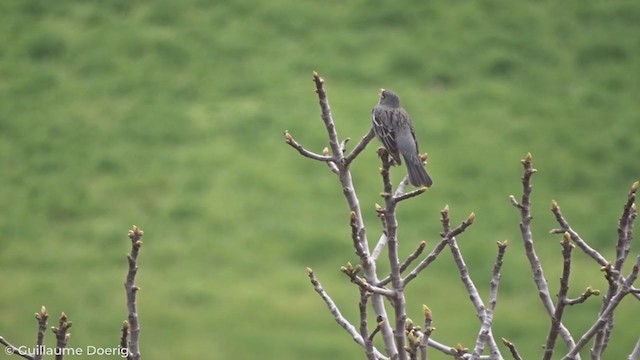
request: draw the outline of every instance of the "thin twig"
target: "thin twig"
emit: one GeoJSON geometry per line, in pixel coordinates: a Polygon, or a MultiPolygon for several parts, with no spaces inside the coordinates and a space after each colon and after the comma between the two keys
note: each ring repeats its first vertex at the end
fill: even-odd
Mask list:
{"type": "Polygon", "coordinates": [[[508,347],[514,360],[522,360],[522,359],[514,344],[510,341],[504,338],[502,338],[502,341],[504,345],[508,347]]]}
{"type": "MultiPolygon", "coordinates": [[[[307,268],[306,271],[314,290],[318,293],[329,309],[335,320],[353,339],[353,340],[364,348],[367,346],[364,339],[355,327],[343,316],[335,303],[326,292],[319,281],[316,277],[312,269],[307,268]]],[[[385,359],[387,358],[374,348],[374,353],[377,359],[385,359]]]]}
{"type": "MultiPolygon", "coordinates": [[[[17,355],[29,360],[34,360],[34,357],[31,356],[26,353],[19,348],[13,345],[6,340],[1,336],[0,337],[0,344],[4,345],[6,349],[5,348],[5,353],[8,354],[17,355]]],[[[36,352],[37,354],[41,348],[40,346],[36,352]]]]}
{"type": "Polygon", "coordinates": [[[356,253],[360,259],[361,263],[365,264],[368,260],[367,248],[366,250],[363,246],[362,237],[363,228],[360,228],[358,222],[357,214],[353,210],[350,214],[350,220],[351,234],[354,247],[356,253]]]}
{"type": "Polygon", "coordinates": [[[558,298],[554,314],[551,319],[551,324],[545,345],[543,359],[548,360],[552,358],[560,326],[562,324],[562,320],[564,309],[567,303],[569,286],[569,280],[571,269],[571,254],[574,246],[570,240],[570,234],[566,233],[560,245],[562,245],[563,265],[562,275],[560,279],[560,288],[558,294],[558,298]]]}
{"type": "MultiPolygon", "coordinates": [[[[551,210],[561,228],[559,229],[554,229],[549,232],[559,234],[569,233],[574,244],[594,260],[602,267],[609,266],[610,262],[601,254],[586,243],[579,234],[579,233],[572,228],[569,223],[563,215],[560,207],[555,200],[552,203],[551,210]]],[[[633,293],[637,288],[632,288],[631,294],[639,300],[640,300],[640,293],[633,293]]],[[[626,280],[623,276],[620,281],[624,281],[626,280]]]]}
{"type": "MultiPolygon", "coordinates": [[[[603,300],[603,304],[601,308],[601,313],[604,311],[605,307],[618,290],[618,279],[620,278],[622,269],[629,253],[631,240],[633,236],[633,227],[635,219],[635,208],[636,192],[640,184],[637,180],[631,187],[627,195],[627,200],[623,206],[623,210],[618,222],[617,233],[618,237],[616,247],[616,256],[611,273],[615,275],[610,283],[608,290],[603,300]]],[[[600,358],[606,349],[610,339],[614,326],[613,312],[607,316],[604,324],[596,333],[591,352],[593,358],[600,358]]]]}
{"type": "Polygon", "coordinates": [[[392,299],[396,296],[396,291],[372,285],[366,282],[366,280],[362,278],[357,275],[359,268],[353,266],[353,265],[349,263],[345,266],[341,267],[341,271],[351,279],[351,282],[359,286],[361,290],[375,294],[381,295],[386,297],[392,299]]]}
{"type": "Polygon", "coordinates": [[[622,214],[618,222],[618,241],[616,247],[616,259],[614,265],[614,270],[620,272],[628,255],[630,248],[630,243],[632,235],[632,228],[633,224],[632,217],[634,213],[632,209],[634,205],[636,197],[636,192],[640,186],[640,182],[636,181],[631,187],[627,197],[627,200],[623,208],[622,214]]]}
{"type": "Polygon", "coordinates": [[[55,360],[62,360],[64,355],[64,350],[70,337],[70,333],[68,333],[68,329],[72,326],[72,322],[68,320],[67,315],[62,311],[59,321],[59,327],[52,327],[52,332],[56,335],[56,339],[55,360]]]}
{"type": "MultiPolygon", "coordinates": [[[[531,214],[531,195],[532,191],[531,176],[538,171],[532,167],[532,157],[529,152],[524,159],[521,160],[524,170],[524,174],[522,178],[523,191],[520,203],[512,194],[510,197],[511,203],[520,210],[521,221],[520,222],[520,228],[525,250],[533,275],[539,296],[549,317],[553,317],[555,310],[549,291],[548,285],[539,259],[536,253],[531,228],[532,215],[531,214]]],[[[575,346],[575,342],[567,328],[564,325],[560,324],[559,332],[568,348],[570,349],[575,346]]]]}
{"type": "Polygon", "coordinates": [[[428,190],[428,188],[426,187],[421,187],[417,189],[410,192],[406,193],[396,196],[394,196],[394,201],[397,203],[401,201],[409,199],[417,196],[422,194],[428,190]]]}
{"type": "MultiPolygon", "coordinates": [[[[477,337],[476,344],[471,359],[475,359],[479,358],[484,348],[484,344],[490,344],[492,340],[495,342],[492,335],[492,326],[493,316],[497,303],[498,288],[499,286],[501,275],[501,270],[508,242],[506,240],[502,242],[497,242],[498,252],[492,273],[492,278],[490,284],[490,297],[489,306],[486,308],[480,331],[477,337]]],[[[491,354],[494,358],[502,358],[496,346],[496,350],[492,349],[491,354]]]]}
{"type": "MultiPolygon", "coordinates": [[[[419,245],[403,262],[400,266],[400,272],[404,272],[408,266],[410,266],[412,262],[420,256],[424,250],[426,246],[426,242],[422,241],[419,245]]],[[[388,276],[378,282],[378,286],[384,286],[390,282],[390,276],[388,276]]]]}
{"type": "Polygon", "coordinates": [[[330,162],[334,160],[332,156],[325,155],[321,155],[310,151],[306,149],[294,139],[290,133],[287,130],[284,135],[285,135],[285,142],[289,145],[294,148],[302,155],[308,158],[320,161],[326,162],[330,162]]]}
{"type": "MultiPolygon", "coordinates": [[[[475,308],[477,317],[483,325],[485,321],[486,310],[485,306],[474,283],[469,274],[468,268],[465,262],[462,254],[457,244],[457,241],[455,236],[448,233],[454,233],[454,231],[449,230],[449,223],[448,212],[443,212],[444,216],[442,220],[444,232],[448,234],[444,235],[448,240],[448,244],[455,262],[460,274],[460,278],[465,286],[470,299],[475,308]]],[[[492,333],[490,326],[486,329],[486,340],[492,354],[499,354],[499,350],[492,333]]],[[[475,214],[471,213],[467,219],[462,224],[468,223],[471,224],[475,221],[475,214]]]]}
{"type": "MultiPolygon", "coordinates": [[[[45,306],[43,305],[40,310],[40,311],[35,314],[35,317],[38,323],[38,329],[36,343],[36,349],[42,349],[44,342],[44,336],[47,328],[48,314],[45,306]]],[[[36,351],[34,358],[34,360],[41,360],[43,356],[42,351],[36,351]]]]}
{"type": "Polygon", "coordinates": [[[128,312],[129,334],[130,335],[127,354],[134,360],[139,360],[141,356],[139,343],[140,325],[138,319],[138,313],[136,299],[139,288],[135,284],[135,279],[138,269],[137,262],[139,251],[143,244],[141,239],[145,233],[137,226],[133,226],[132,230],[128,231],[128,235],[131,240],[131,252],[127,256],[129,266],[124,286],[126,291],[126,295],[128,312]]]}
{"type": "Polygon", "coordinates": [[[421,271],[422,271],[434,261],[441,252],[447,245],[451,237],[457,236],[466,230],[472,224],[475,219],[475,216],[470,216],[457,227],[452,230],[449,230],[449,219],[448,215],[449,209],[448,204],[441,212],[441,220],[443,223],[443,227],[446,231],[441,234],[443,238],[437,246],[432,250],[428,256],[424,259],[403,279],[405,288],[408,284],[408,283],[417,277],[421,271]]]}
{"type": "Polygon", "coordinates": [[[428,306],[423,304],[424,324],[424,328],[422,340],[420,346],[421,360],[427,360],[428,356],[428,347],[427,345],[429,341],[432,332],[436,329],[431,326],[433,320],[431,311],[428,306]]]}
{"type": "Polygon", "coordinates": [[[565,303],[570,306],[583,303],[584,302],[589,298],[592,296],[596,296],[600,295],[600,291],[596,289],[592,289],[589,285],[586,290],[577,298],[573,299],[566,299],[565,303]]]}
{"type": "MultiPolygon", "coordinates": [[[[627,280],[620,273],[629,252],[631,240],[633,236],[633,228],[636,214],[635,207],[636,192],[640,184],[636,181],[631,187],[627,195],[627,199],[623,208],[622,214],[619,219],[617,228],[618,238],[616,248],[616,259],[613,264],[609,263],[601,254],[587,245],[577,232],[573,230],[568,222],[562,214],[557,202],[553,200],[551,209],[557,221],[562,228],[557,230],[552,230],[553,234],[565,229],[565,238],[567,233],[573,242],[586,253],[599,263],[602,267],[609,285],[604,297],[600,312],[601,315],[618,291],[619,281],[623,282],[627,280]]],[[[593,358],[600,358],[606,349],[614,325],[613,316],[613,312],[604,319],[604,325],[599,328],[595,336],[591,353],[593,358]]],[[[631,292],[637,299],[640,295],[632,291],[636,288],[631,288],[631,292]]]]}
{"type": "Polygon", "coordinates": [[[637,278],[640,270],[640,256],[638,256],[631,272],[625,281],[621,285],[619,290],[609,302],[604,310],[595,322],[576,343],[575,347],[571,348],[569,352],[561,360],[568,360],[577,359],[577,355],[579,352],[590,340],[608,320],[607,320],[625,296],[630,293],[631,287],[634,282],[637,278]]]}
{"type": "Polygon", "coordinates": [[[344,160],[347,165],[351,163],[366,147],[371,140],[375,137],[374,131],[372,126],[369,131],[354,148],[350,154],[346,156],[344,160]]]}
{"type": "Polygon", "coordinates": [[[365,354],[369,360],[376,360],[373,346],[372,341],[369,337],[368,329],[367,324],[367,305],[370,295],[367,291],[361,288],[360,291],[359,312],[360,316],[360,335],[362,336],[364,343],[365,354]]]}
{"type": "MultiPolygon", "coordinates": [[[[378,259],[380,254],[381,254],[382,250],[386,245],[388,240],[385,233],[383,232],[380,237],[374,249],[371,253],[371,258],[375,261],[378,259]]],[[[401,196],[404,192],[407,186],[409,186],[408,177],[409,176],[405,176],[405,177],[399,184],[393,196],[396,197],[401,196]]]]}

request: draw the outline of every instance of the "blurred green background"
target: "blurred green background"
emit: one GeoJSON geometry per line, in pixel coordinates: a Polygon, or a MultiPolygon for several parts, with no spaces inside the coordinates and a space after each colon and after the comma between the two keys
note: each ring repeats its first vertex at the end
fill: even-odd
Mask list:
{"type": "MultiPolygon", "coordinates": [[[[350,243],[347,208],[337,179],[323,164],[306,159],[283,143],[285,129],[308,148],[320,152],[327,143],[311,78],[313,69],[323,75],[340,136],[358,139],[367,132],[380,86],[397,91],[411,116],[436,185],[423,196],[402,204],[399,210],[401,253],[406,256],[423,239],[429,252],[439,239],[439,211],[448,203],[454,225],[475,211],[478,220],[459,240],[474,279],[486,300],[496,241],[509,240],[493,334],[513,340],[525,357],[540,358],[549,323],[535,290],[519,236],[519,216],[507,196],[520,194],[521,158],[530,151],[539,172],[534,179],[534,232],[551,290],[557,291],[561,261],[559,237],[547,232],[556,226],[548,207],[555,198],[572,224],[595,247],[611,258],[616,237],[616,223],[630,185],[640,177],[640,102],[640,4],[636,1],[479,1],[475,2],[267,1],[48,1],[8,0],[0,2],[0,277],[0,334],[17,345],[34,344],[36,325],[33,315],[43,304],[49,308],[52,326],[62,310],[74,321],[70,346],[115,346],[126,311],[123,284],[129,247],[127,231],[135,223],[145,231],[138,278],[142,353],[145,358],[363,359],[363,352],[335,322],[310,285],[303,269],[310,266],[350,320],[357,320],[357,291],[337,269],[348,261],[357,262],[350,243]]],[[[434,310],[435,339],[472,348],[479,325],[447,250],[407,291],[409,316],[420,320],[422,303],[434,310]]],[[[374,142],[352,167],[372,243],[381,231],[373,208],[381,188],[374,142]]],[[[607,358],[626,358],[639,336],[638,302],[627,298],[620,309],[607,358]]],[[[606,285],[597,265],[576,250],[570,296],[577,297],[588,285],[605,290],[606,285]]],[[[567,310],[566,320],[577,338],[593,321],[602,301],[597,298],[567,310]]],[[[393,177],[398,183],[405,168],[394,168],[393,177]]],[[[50,333],[46,344],[56,344],[50,333]]]]}

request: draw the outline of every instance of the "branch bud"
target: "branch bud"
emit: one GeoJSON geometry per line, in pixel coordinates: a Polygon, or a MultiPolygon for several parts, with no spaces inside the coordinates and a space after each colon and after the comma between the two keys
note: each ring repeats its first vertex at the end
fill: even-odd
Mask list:
{"type": "Polygon", "coordinates": [[[45,319],[45,321],[48,317],[48,314],[45,306],[43,305],[40,310],[40,311],[35,314],[36,319],[40,320],[45,319]]]}
{"type": "Polygon", "coordinates": [[[551,210],[555,211],[559,209],[558,203],[554,200],[552,200],[551,210]]]}
{"type": "Polygon", "coordinates": [[[635,193],[638,189],[639,187],[640,189],[640,181],[637,181],[632,184],[631,191],[635,193]]]}
{"type": "Polygon", "coordinates": [[[600,294],[600,290],[591,288],[591,286],[588,286],[585,292],[589,294],[596,295],[594,296],[599,296],[600,294]]]}
{"type": "Polygon", "coordinates": [[[132,230],[129,230],[128,234],[129,238],[134,239],[134,238],[139,239],[144,235],[144,233],[138,226],[134,225],[133,224],[132,230]]]}
{"type": "Polygon", "coordinates": [[[324,156],[328,156],[329,155],[329,151],[328,147],[324,147],[322,153],[324,156]]]}
{"type": "Polygon", "coordinates": [[[408,332],[412,330],[414,326],[413,325],[413,321],[409,318],[407,318],[405,322],[405,330],[408,332]]]}
{"type": "Polygon", "coordinates": [[[343,267],[347,272],[352,273],[353,273],[354,268],[352,264],[349,262],[347,262],[346,267],[343,267]]]}
{"type": "Polygon", "coordinates": [[[423,312],[425,319],[426,320],[431,321],[432,319],[432,313],[430,309],[427,305],[423,304],[422,307],[423,312]]]}
{"type": "Polygon", "coordinates": [[[474,212],[473,212],[468,216],[467,221],[469,224],[473,224],[475,220],[476,216],[474,212]]]}

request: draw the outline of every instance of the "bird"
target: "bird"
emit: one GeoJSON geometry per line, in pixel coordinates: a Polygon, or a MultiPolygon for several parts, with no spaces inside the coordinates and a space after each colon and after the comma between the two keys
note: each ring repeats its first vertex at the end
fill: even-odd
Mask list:
{"type": "Polygon", "coordinates": [[[373,129],[376,136],[397,164],[401,166],[403,158],[408,172],[409,183],[414,186],[419,187],[431,187],[433,182],[426,170],[422,159],[420,155],[414,129],[409,114],[401,107],[399,98],[397,94],[389,90],[381,89],[379,97],[379,102],[372,110],[373,129]]]}

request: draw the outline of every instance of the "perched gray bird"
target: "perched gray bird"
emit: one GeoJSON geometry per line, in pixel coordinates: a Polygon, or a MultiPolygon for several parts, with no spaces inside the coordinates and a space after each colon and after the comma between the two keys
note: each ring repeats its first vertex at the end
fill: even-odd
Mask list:
{"type": "Polygon", "coordinates": [[[425,169],[424,164],[419,154],[418,145],[410,117],[406,111],[401,107],[399,97],[392,91],[381,89],[379,104],[374,107],[372,111],[374,133],[398,165],[402,164],[400,154],[404,160],[408,171],[410,183],[415,186],[423,186],[430,187],[432,184],[432,180],[425,169]]]}

